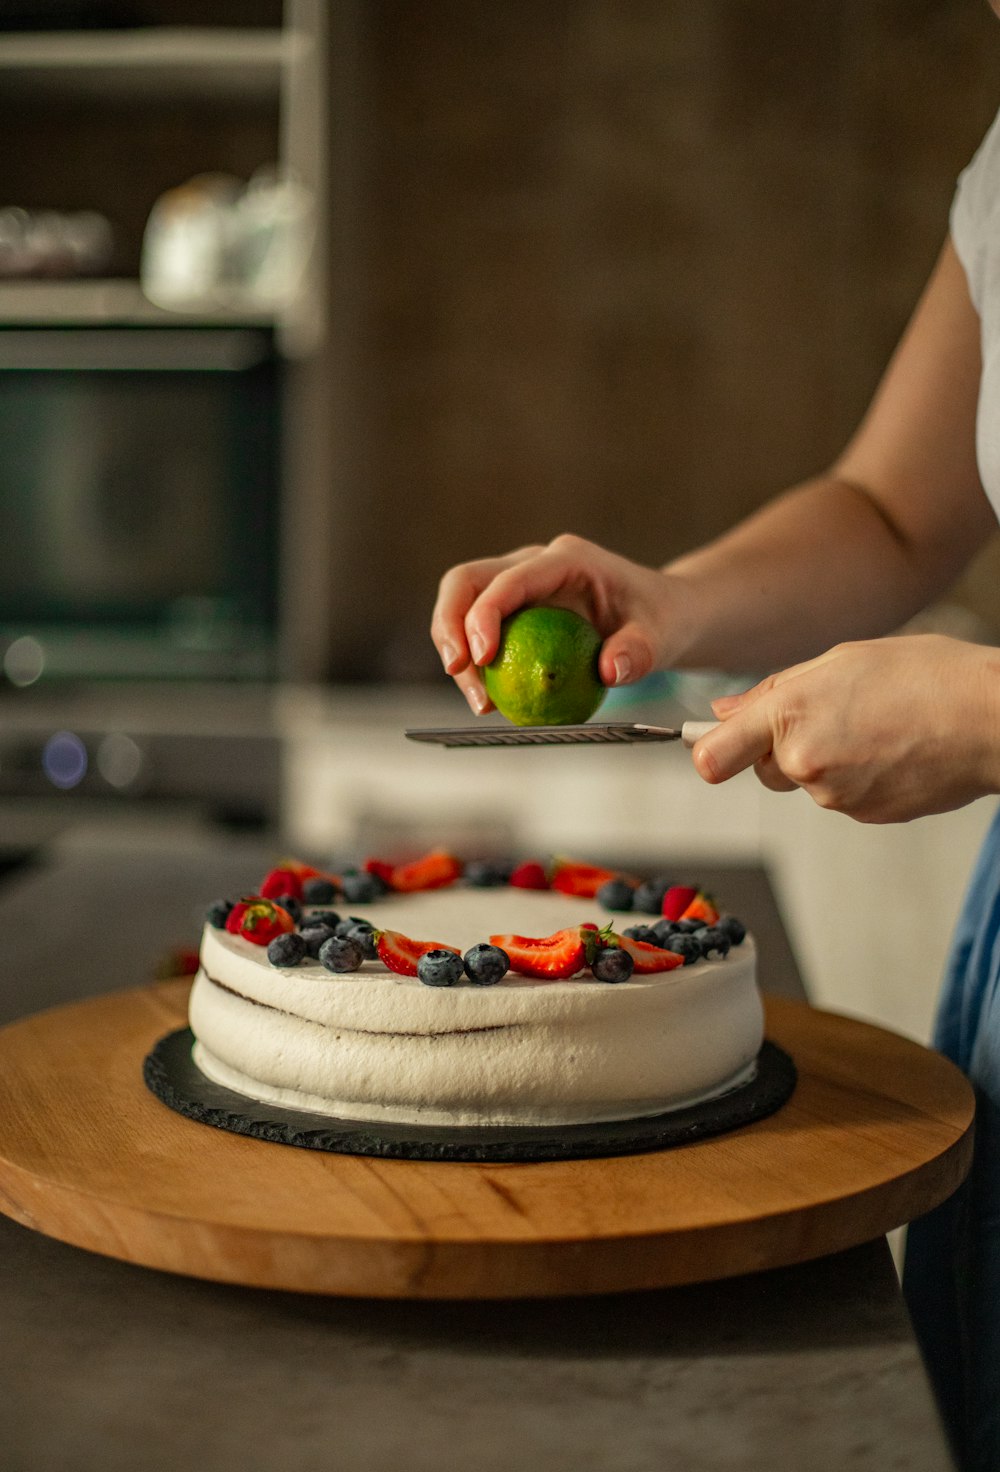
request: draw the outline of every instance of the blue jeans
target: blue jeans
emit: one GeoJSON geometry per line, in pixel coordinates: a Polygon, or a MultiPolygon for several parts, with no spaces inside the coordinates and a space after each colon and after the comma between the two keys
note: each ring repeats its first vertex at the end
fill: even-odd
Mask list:
{"type": "Polygon", "coordinates": [[[979,856],[956,930],[939,1008],[933,1045],[956,1063],[971,1080],[978,1099],[973,1167],[965,1184],[948,1202],[909,1226],[903,1289],[959,1466],[966,1472],[997,1472],[1000,1467],[1000,815],[997,811],[979,856]]]}

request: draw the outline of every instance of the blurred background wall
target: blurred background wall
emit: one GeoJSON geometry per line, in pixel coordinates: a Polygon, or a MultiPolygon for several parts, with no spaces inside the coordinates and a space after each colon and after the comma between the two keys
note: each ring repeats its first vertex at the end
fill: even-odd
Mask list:
{"type": "MultiPolygon", "coordinates": [[[[822,467],[841,447],[863,409],[943,240],[954,182],[1000,103],[1000,27],[983,0],[707,0],[691,5],[649,0],[371,0],[360,8],[359,99],[364,114],[357,242],[360,470],[365,515],[350,514],[358,550],[334,615],[333,665],[350,670],[363,632],[377,633],[380,674],[434,673],[424,631],[439,571],[453,562],[572,529],[645,561],[661,560],[718,532],[775,490],[822,467]]],[[[1000,631],[1000,562],[990,554],[961,592],[1000,631]]]]}
{"type": "MultiPolygon", "coordinates": [[[[127,284],[138,277],[144,228],[158,197],[197,174],[219,170],[244,179],[270,161],[292,165],[317,201],[316,247],[305,289],[289,313],[281,500],[283,673],[305,679],[441,680],[426,631],[438,575],[454,561],[574,530],[648,562],[660,561],[722,530],[774,491],[826,465],[853,429],[939,249],[955,180],[1000,102],[1000,28],[985,0],[544,0],[35,0],[0,0],[0,205],[102,212],[114,230],[107,275],[127,284]],[[14,32],[64,27],[69,38],[42,67],[17,47],[14,32]],[[73,34],[86,25],[97,47],[109,27],[108,67],[76,65],[73,34]],[[129,65],[125,26],[154,48],[144,70],[129,65]],[[307,65],[287,65],[283,40],[304,41],[307,65]]],[[[1000,632],[1000,563],[991,551],[959,590],[989,638],[1000,632]]],[[[16,282],[0,304],[14,304],[19,322],[26,311],[16,282]]]]}

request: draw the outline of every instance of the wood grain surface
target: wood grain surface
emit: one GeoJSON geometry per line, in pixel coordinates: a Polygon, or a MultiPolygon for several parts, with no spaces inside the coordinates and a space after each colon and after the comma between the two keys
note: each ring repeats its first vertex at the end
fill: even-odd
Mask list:
{"type": "Polygon", "coordinates": [[[703,1281],[806,1260],[870,1240],[930,1209],[957,1189],[970,1164],[974,1102],[969,1084],[946,1059],[884,1030],[787,1000],[768,999],[767,1035],[792,1054],[800,1074],[795,1095],[775,1115],[729,1134],[672,1150],[612,1158],[510,1165],[400,1161],[318,1153],[239,1137],[187,1120],[162,1106],[142,1084],[142,1059],[156,1039],[186,1022],[187,983],[174,980],[37,1013],[0,1030],[0,1210],[31,1228],[92,1251],[168,1271],[252,1286],[354,1296],[432,1298],[522,1297],[631,1290],[703,1281]]]}

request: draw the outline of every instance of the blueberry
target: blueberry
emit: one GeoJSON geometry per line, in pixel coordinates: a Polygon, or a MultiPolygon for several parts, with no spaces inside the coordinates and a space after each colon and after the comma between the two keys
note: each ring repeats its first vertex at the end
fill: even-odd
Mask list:
{"type": "Polygon", "coordinates": [[[637,941],[655,945],[659,944],[654,928],[645,924],[637,924],[625,928],[622,933],[627,937],[637,941]]]}
{"type": "Polygon", "coordinates": [[[728,937],[733,946],[739,946],[746,937],[746,926],[734,915],[722,915],[717,923],[717,927],[728,937]]]}
{"type": "Polygon", "coordinates": [[[619,878],[614,878],[601,885],[596,892],[596,900],[605,908],[614,911],[630,911],[633,907],[635,889],[626,880],[619,878]]]}
{"type": "Polygon", "coordinates": [[[364,871],[359,872],[348,872],[343,875],[341,881],[341,889],[345,899],[351,903],[372,903],[386,893],[387,885],[377,875],[364,871]]]}
{"type": "Polygon", "coordinates": [[[318,958],[319,952],[323,944],[335,934],[334,929],[327,924],[316,924],[309,920],[303,926],[300,933],[305,944],[306,954],[313,958],[318,958]]]}
{"type": "Polygon", "coordinates": [[[493,985],[499,982],[509,969],[510,961],[508,954],[499,947],[485,943],[479,943],[467,951],[463,959],[465,973],[473,984],[482,986],[493,985]]]}
{"type": "Polygon", "coordinates": [[[371,922],[361,917],[353,915],[349,915],[340,919],[334,928],[338,935],[345,936],[359,927],[374,930],[371,922]]]}
{"type": "Polygon", "coordinates": [[[337,973],[353,972],[359,970],[364,959],[361,948],[357,941],[349,937],[337,935],[333,935],[323,942],[319,950],[318,959],[327,970],[337,973]]]}
{"type": "Polygon", "coordinates": [[[465,865],[464,877],[469,886],[485,888],[499,887],[505,884],[511,871],[509,865],[483,860],[474,860],[465,865]]]}
{"type": "Polygon", "coordinates": [[[421,955],[418,961],[418,978],[426,985],[443,987],[452,986],[461,980],[464,973],[463,957],[443,948],[430,950],[421,955]]]}
{"type": "Polygon", "coordinates": [[[361,948],[363,959],[376,960],[377,952],[374,927],[367,922],[358,921],[343,931],[343,935],[348,939],[355,941],[361,948]]]}
{"type": "Polygon", "coordinates": [[[285,968],[297,966],[306,954],[306,943],[302,935],[293,931],[275,936],[269,943],[267,949],[268,960],[275,966],[285,968]]]}
{"type": "Polygon", "coordinates": [[[637,912],[657,914],[661,913],[664,896],[672,884],[672,880],[663,876],[658,876],[640,883],[634,892],[633,907],[637,912]]]}
{"type": "Polygon", "coordinates": [[[632,974],[634,966],[633,958],[625,949],[617,946],[603,948],[597,952],[591,966],[591,971],[596,979],[609,983],[617,983],[627,981],[632,974]]]}
{"type": "Polygon", "coordinates": [[[336,886],[328,879],[317,875],[306,879],[303,883],[303,900],[306,905],[328,905],[336,898],[336,886]]]}
{"type": "Polygon", "coordinates": [[[702,928],[694,937],[699,943],[701,954],[706,960],[712,957],[724,958],[730,950],[731,942],[728,936],[717,926],[702,928]]]}
{"type": "Polygon", "coordinates": [[[210,904],[205,913],[205,920],[212,927],[218,929],[224,929],[228,917],[233,908],[233,901],[219,899],[210,904]]]}
{"type": "Polygon", "coordinates": [[[309,926],[325,925],[333,932],[340,923],[341,918],[338,913],[332,910],[317,910],[305,916],[302,922],[302,928],[309,926]]]}
{"type": "Polygon", "coordinates": [[[692,934],[677,930],[667,938],[664,948],[682,956],[685,965],[689,965],[701,959],[701,947],[696,937],[692,934]]]}
{"type": "Polygon", "coordinates": [[[667,947],[668,940],[676,931],[676,924],[672,921],[664,918],[655,923],[651,928],[654,938],[654,943],[662,947],[667,947]]]}
{"type": "Polygon", "coordinates": [[[284,894],[275,898],[273,902],[286,910],[296,924],[300,923],[302,916],[302,907],[300,903],[293,895],[288,894],[284,894]]]}
{"type": "Polygon", "coordinates": [[[676,928],[680,933],[693,934],[704,928],[705,923],[702,919],[690,918],[686,919],[682,918],[674,922],[676,928]]]}

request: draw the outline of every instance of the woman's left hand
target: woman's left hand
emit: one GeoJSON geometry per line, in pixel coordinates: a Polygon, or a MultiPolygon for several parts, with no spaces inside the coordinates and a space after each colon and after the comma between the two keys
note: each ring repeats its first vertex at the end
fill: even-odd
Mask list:
{"type": "Polygon", "coordinates": [[[985,794],[1000,791],[1000,650],[939,635],[907,635],[836,646],[820,657],[770,676],[743,694],[713,702],[722,725],[699,740],[692,755],[699,774],[710,783],[719,783],[752,765],[763,784],[776,792],[803,788],[821,806],[869,823],[897,822],[957,808],[985,794]]]}

